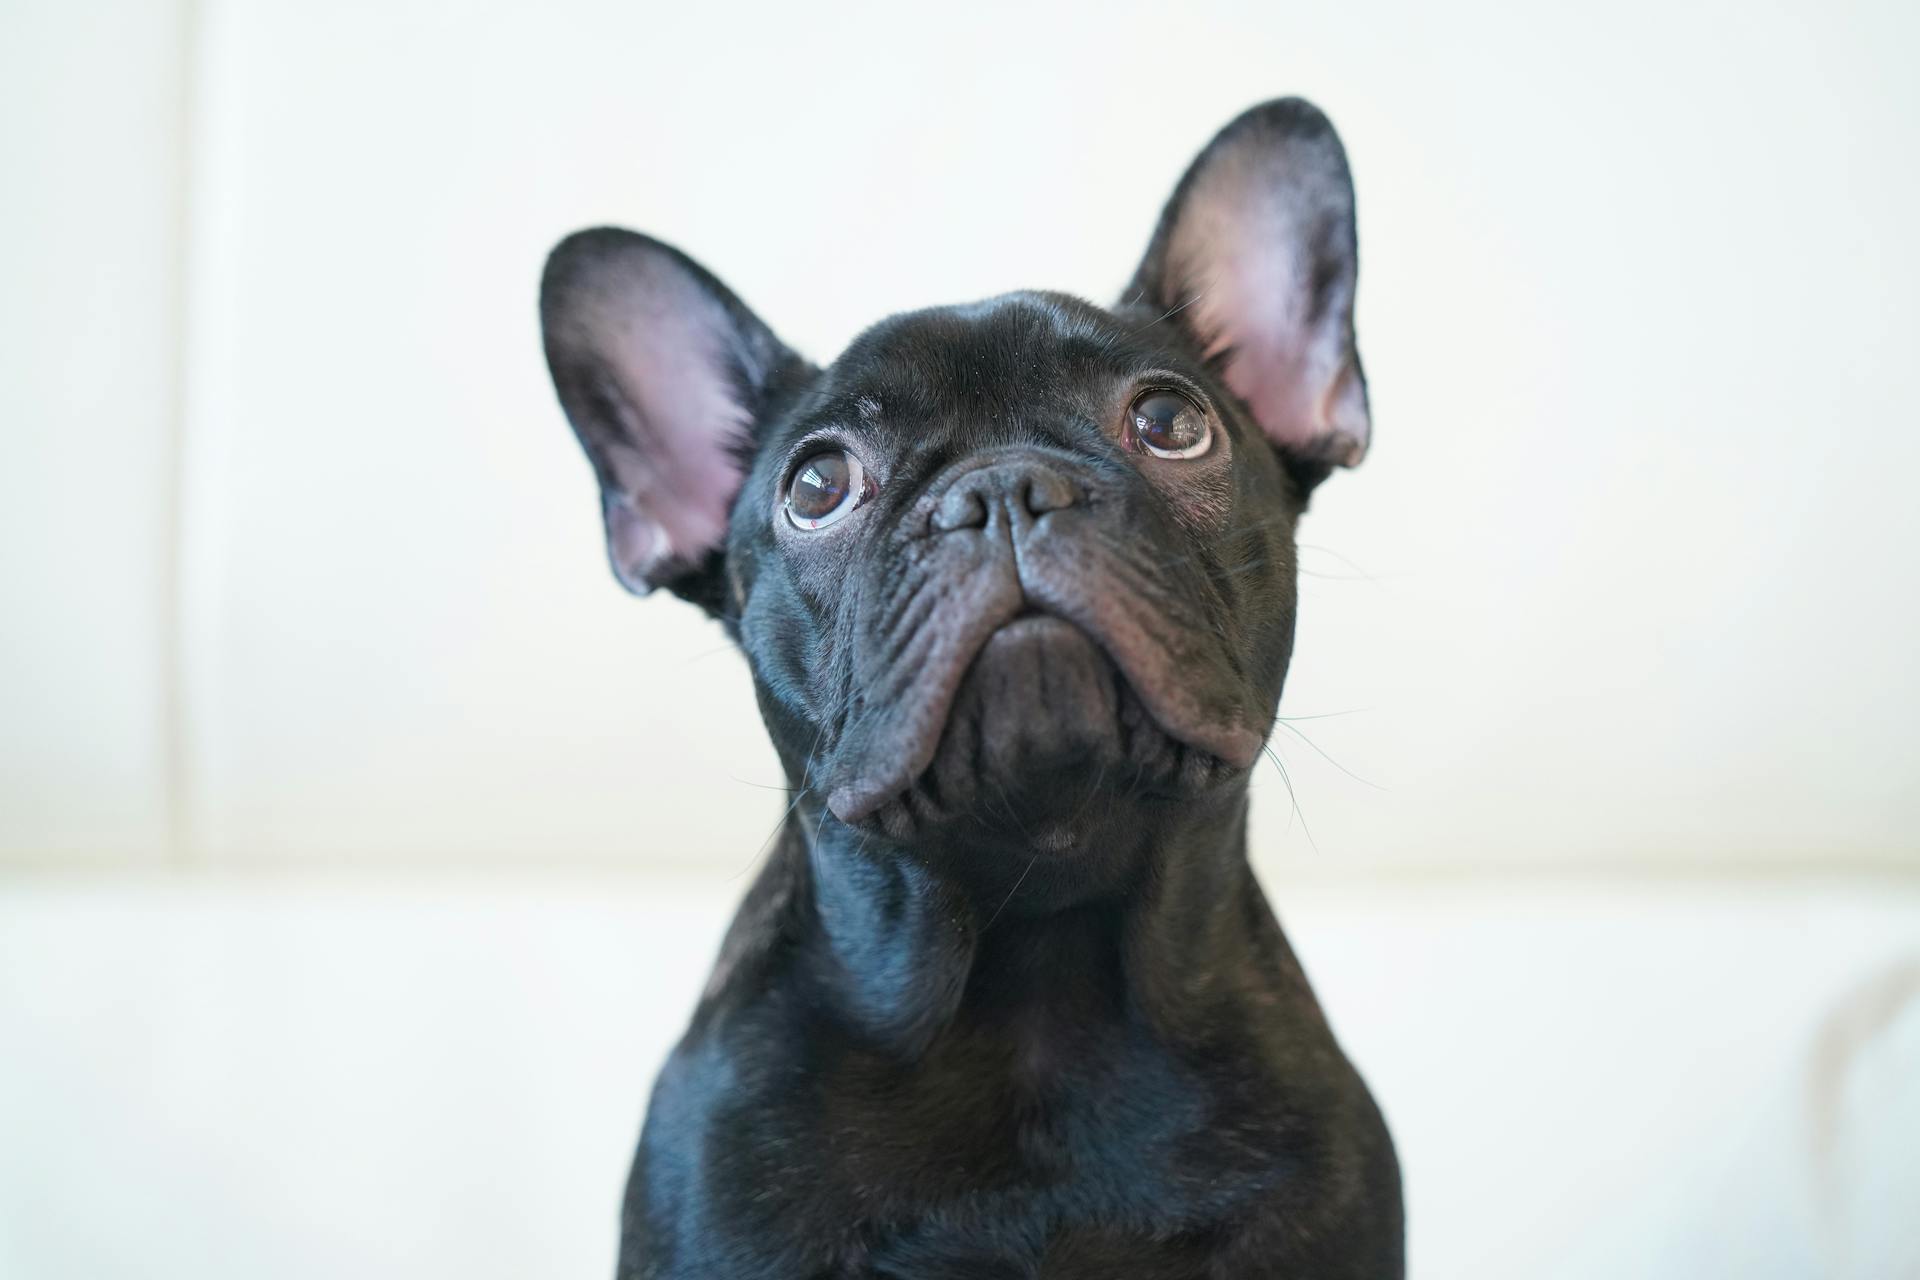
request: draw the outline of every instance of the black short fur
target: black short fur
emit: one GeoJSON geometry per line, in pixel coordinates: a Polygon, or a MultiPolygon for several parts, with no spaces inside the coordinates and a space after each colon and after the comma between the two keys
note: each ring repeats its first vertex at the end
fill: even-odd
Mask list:
{"type": "Polygon", "coordinates": [[[1352,336],[1353,216],[1344,153],[1317,110],[1291,99],[1258,107],[1226,129],[1179,187],[1123,300],[1111,310],[1048,292],[912,313],[878,323],[824,369],[795,356],[715,278],[666,245],[618,230],[581,232],[554,251],[541,299],[555,384],[600,479],[616,571],[636,591],[662,585],[716,615],[743,649],[795,799],[729,934],[692,1024],[660,1074],[627,1193],[619,1274],[629,1280],[1121,1280],[1277,1277],[1380,1280],[1402,1274],[1401,1196],[1394,1150],[1377,1108],[1338,1046],[1247,864],[1247,771],[1276,714],[1296,621],[1293,528],[1313,487],[1366,448],[1365,392],[1352,336]],[[781,504],[798,462],[824,448],[849,452],[873,479],[871,494],[831,529],[796,529],[781,504]],[[1128,414],[1155,388],[1182,396],[1216,434],[1204,456],[1172,462],[1143,449],[1128,414]],[[1272,299],[1223,272],[1299,288],[1272,299]],[[724,504],[723,534],[701,515],[724,504]]]}

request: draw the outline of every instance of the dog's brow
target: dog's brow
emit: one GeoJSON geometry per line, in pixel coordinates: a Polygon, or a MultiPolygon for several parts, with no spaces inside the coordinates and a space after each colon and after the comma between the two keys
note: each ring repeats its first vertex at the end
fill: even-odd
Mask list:
{"type": "Polygon", "coordinates": [[[880,416],[882,407],[879,401],[871,395],[865,395],[858,398],[855,404],[855,409],[863,422],[871,423],[877,421],[880,416]]]}

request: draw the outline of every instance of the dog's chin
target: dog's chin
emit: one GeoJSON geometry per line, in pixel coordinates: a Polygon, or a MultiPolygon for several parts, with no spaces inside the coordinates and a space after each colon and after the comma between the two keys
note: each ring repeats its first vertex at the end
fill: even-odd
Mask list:
{"type": "Polygon", "coordinates": [[[1083,630],[1059,617],[1027,614],[994,632],[971,665],[951,705],[931,762],[920,775],[873,811],[870,821],[880,832],[901,840],[947,830],[1016,843],[1038,855],[1067,856],[1082,852],[1089,811],[1109,821],[1117,804],[1195,794],[1238,772],[1215,755],[1174,739],[1158,725],[1113,662],[1083,630]]]}

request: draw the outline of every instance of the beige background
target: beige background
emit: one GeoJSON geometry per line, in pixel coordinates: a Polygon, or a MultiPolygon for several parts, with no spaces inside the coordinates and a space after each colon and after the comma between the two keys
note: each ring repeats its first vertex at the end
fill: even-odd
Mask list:
{"type": "Polygon", "coordinates": [[[601,563],[590,484],[546,384],[531,301],[543,251],[567,229],[614,220],[676,240],[721,274],[793,342],[820,358],[888,310],[1036,285],[1107,298],[1127,275],[1173,178],[1212,130],[1252,100],[1302,91],[1333,114],[1354,156],[1364,265],[1359,313],[1380,438],[1366,466],[1327,485],[1309,518],[1301,644],[1283,711],[1314,741],[1279,734],[1305,823],[1269,769],[1257,797],[1259,856],[1307,871],[1529,867],[1919,866],[1914,476],[1920,469],[1920,206],[1910,6],[1229,6],[986,9],[945,21],[914,7],[208,3],[7,7],[1,254],[6,267],[0,756],[0,857],[19,865],[698,864],[749,857],[778,814],[777,777],[737,657],[685,606],[623,598],[601,563]]]}
{"type": "Polygon", "coordinates": [[[569,229],[618,221],[681,243],[816,358],[889,310],[1044,285],[1107,299],[1128,275],[1171,183],[1216,128],[1254,100],[1299,91],[1328,109],[1350,145],[1361,207],[1361,327],[1379,438],[1366,466],[1325,486],[1303,528],[1303,618],[1277,746],[1300,801],[1261,766],[1253,851],[1291,938],[1393,1128],[1406,1176],[1412,1280],[1904,1280],[1920,1273],[1920,695],[1920,538],[1913,494],[1920,467],[1920,10],[1909,4],[1117,4],[919,5],[0,0],[0,1274],[5,1280],[607,1276],[617,1203],[651,1074],[679,1031],[782,798],[741,661],[689,606],[625,597],[604,567],[591,481],[546,383],[532,303],[544,251],[569,229]]]}

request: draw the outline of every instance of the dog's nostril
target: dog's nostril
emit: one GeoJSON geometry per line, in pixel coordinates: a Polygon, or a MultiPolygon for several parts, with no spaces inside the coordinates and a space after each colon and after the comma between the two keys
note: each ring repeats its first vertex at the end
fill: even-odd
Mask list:
{"type": "Polygon", "coordinates": [[[1039,469],[1024,476],[1021,495],[1026,511],[1035,516],[1074,505],[1078,497],[1076,490],[1066,478],[1049,469],[1039,469]]]}
{"type": "Polygon", "coordinates": [[[998,505],[1034,518],[1077,504],[1081,493],[1066,476],[1035,461],[985,466],[961,476],[940,497],[929,519],[933,530],[941,532],[984,527],[990,522],[992,510],[998,505]]]}
{"type": "Polygon", "coordinates": [[[982,528],[987,522],[987,506],[984,498],[977,488],[963,482],[955,486],[942,496],[933,513],[931,522],[935,531],[946,532],[966,528],[982,528]]]}

